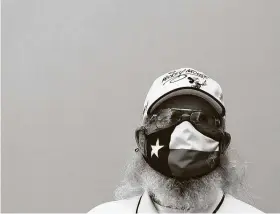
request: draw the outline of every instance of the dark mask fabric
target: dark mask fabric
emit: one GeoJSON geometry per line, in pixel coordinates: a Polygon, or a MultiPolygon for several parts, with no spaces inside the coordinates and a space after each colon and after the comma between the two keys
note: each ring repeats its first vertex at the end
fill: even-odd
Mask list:
{"type": "Polygon", "coordinates": [[[145,158],[148,164],[157,171],[169,177],[174,177],[181,180],[203,176],[214,170],[219,165],[219,156],[220,154],[218,141],[204,135],[200,132],[188,121],[185,121],[174,127],[174,126],[149,135],[147,141],[147,155],[145,158]]]}

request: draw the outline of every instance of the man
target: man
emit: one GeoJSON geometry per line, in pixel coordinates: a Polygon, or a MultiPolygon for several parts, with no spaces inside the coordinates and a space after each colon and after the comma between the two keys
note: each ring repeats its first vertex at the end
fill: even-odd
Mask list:
{"type": "Polygon", "coordinates": [[[198,212],[202,213],[231,212],[257,212],[262,213],[261,211],[246,203],[236,198],[232,194],[238,194],[244,190],[242,180],[242,176],[238,169],[238,165],[229,159],[230,151],[229,147],[231,136],[225,129],[225,118],[226,112],[223,100],[222,89],[218,83],[203,73],[190,68],[182,68],[166,73],[155,80],[148,93],[144,105],[142,125],[136,131],[137,148],[132,163],[128,165],[123,183],[116,191],[116,198],[121,200],[104,203],[91,210],[89,213],[187,213],[198,212]]]}

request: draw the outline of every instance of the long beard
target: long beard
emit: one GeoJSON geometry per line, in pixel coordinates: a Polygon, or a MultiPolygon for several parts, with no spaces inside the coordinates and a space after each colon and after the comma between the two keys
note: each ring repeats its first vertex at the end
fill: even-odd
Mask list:
{"type": "Polygon", "coordinates": [[[141,154],[136,154],[126,169],[125,178],[122,184],[116,189],[115,194],[116,199],[123,199],[135,196],[143,193],[144,190],[147,190],[152,199],[157,203],[163,206],[176,209],[179,209],[183,211],[202,210],[206,210],[214,202],[215,198],[213,197],[217,189],[222,189],[224,193],[228,193],[233,195],[237,195],[242,197],[244,192],[246,192],[246,186],[243,182],[244,168],[238,166],[236,161],[229,161],[228,156],[223,154],[220,161],[221,163],[215,170],[208,174],[199,178],[182,181],[167,177],[151,168],[145,161],[141,154]]]}
{"type": "Polygon", "coordinates": [[[148,190],[151,197],[155,202],[163,206],[175,209],[178,209],[186,211],[201,210],[199,211],[207,210],[215,201],[215,195],[218,189],[222,187],[224,179],[223,180],[223,175],[220,170],[216,170],[202,177],[194,179],[190,179],[182,181],[167,177],[157,172],[151,168],[147,165],[143,171],[141,176],[142,180],[142,185],[144,189],[148,190]]]}

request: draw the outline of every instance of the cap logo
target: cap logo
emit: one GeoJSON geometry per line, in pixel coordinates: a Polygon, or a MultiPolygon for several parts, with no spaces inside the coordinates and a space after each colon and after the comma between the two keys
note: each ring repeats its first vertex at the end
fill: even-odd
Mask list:
{"type": "MultiPolygon", "coordinates": [[[[199,72],[192,69],[187,69],[185,68],[181,70],[176,70],[169,72],[164,76],[162,80],[162,84],[165,85],[167,82],[172,83],[179,81],[188,77],[190,83],[198,82],[197,79],[200,79],[198,78],[197,77],[195,81],[192,77],[189,77],[189,75],[193,75],[199,77],[203,79],[207,79],[209,77],[205,75],[204,74],[199,72]]],[[[199,86],[196,83],[195,84],[195,86],[199,86]]],[[[204,84],[200,84],[199,84],[200,86],[204,84]]]]}
{"type": "Polygon", "coordinates": [[[190,86],[198,89],[202,88],[201,87],[201,86],[205,86],[206,85],[206,81],[205,79],[203,83],[202,84],[199,80],[201,79],[197,78],[188,77],[190,83],[194,85],[190,86]]]}

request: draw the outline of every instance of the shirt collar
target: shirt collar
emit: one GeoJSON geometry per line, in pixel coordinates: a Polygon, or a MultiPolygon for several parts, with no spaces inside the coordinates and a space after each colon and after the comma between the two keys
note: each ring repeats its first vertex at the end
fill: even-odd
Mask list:
{"type": "Polygon", "coordinates": [[[145,191],[141,197],[139,201],[138,209],[138,213],[158,213],[155,206],[154,205],[154,204],[148,193],[148,191],[145,191]]]}
{"type": "MultiPolygon", "coordinates": [[[[158,212],[154,204],[154,203],[149,195],[147,189],[140,198],[139,201],[137,208],[138,213],[158,213],[158,212]]],[[[208,213],[212,213],[218,205],[223,197],[223,192],[220,188],[217,192],[217,199],[213,205],[207,210],[209,211],[202,211],[205,213],[210,212],[208,213]]]]}

